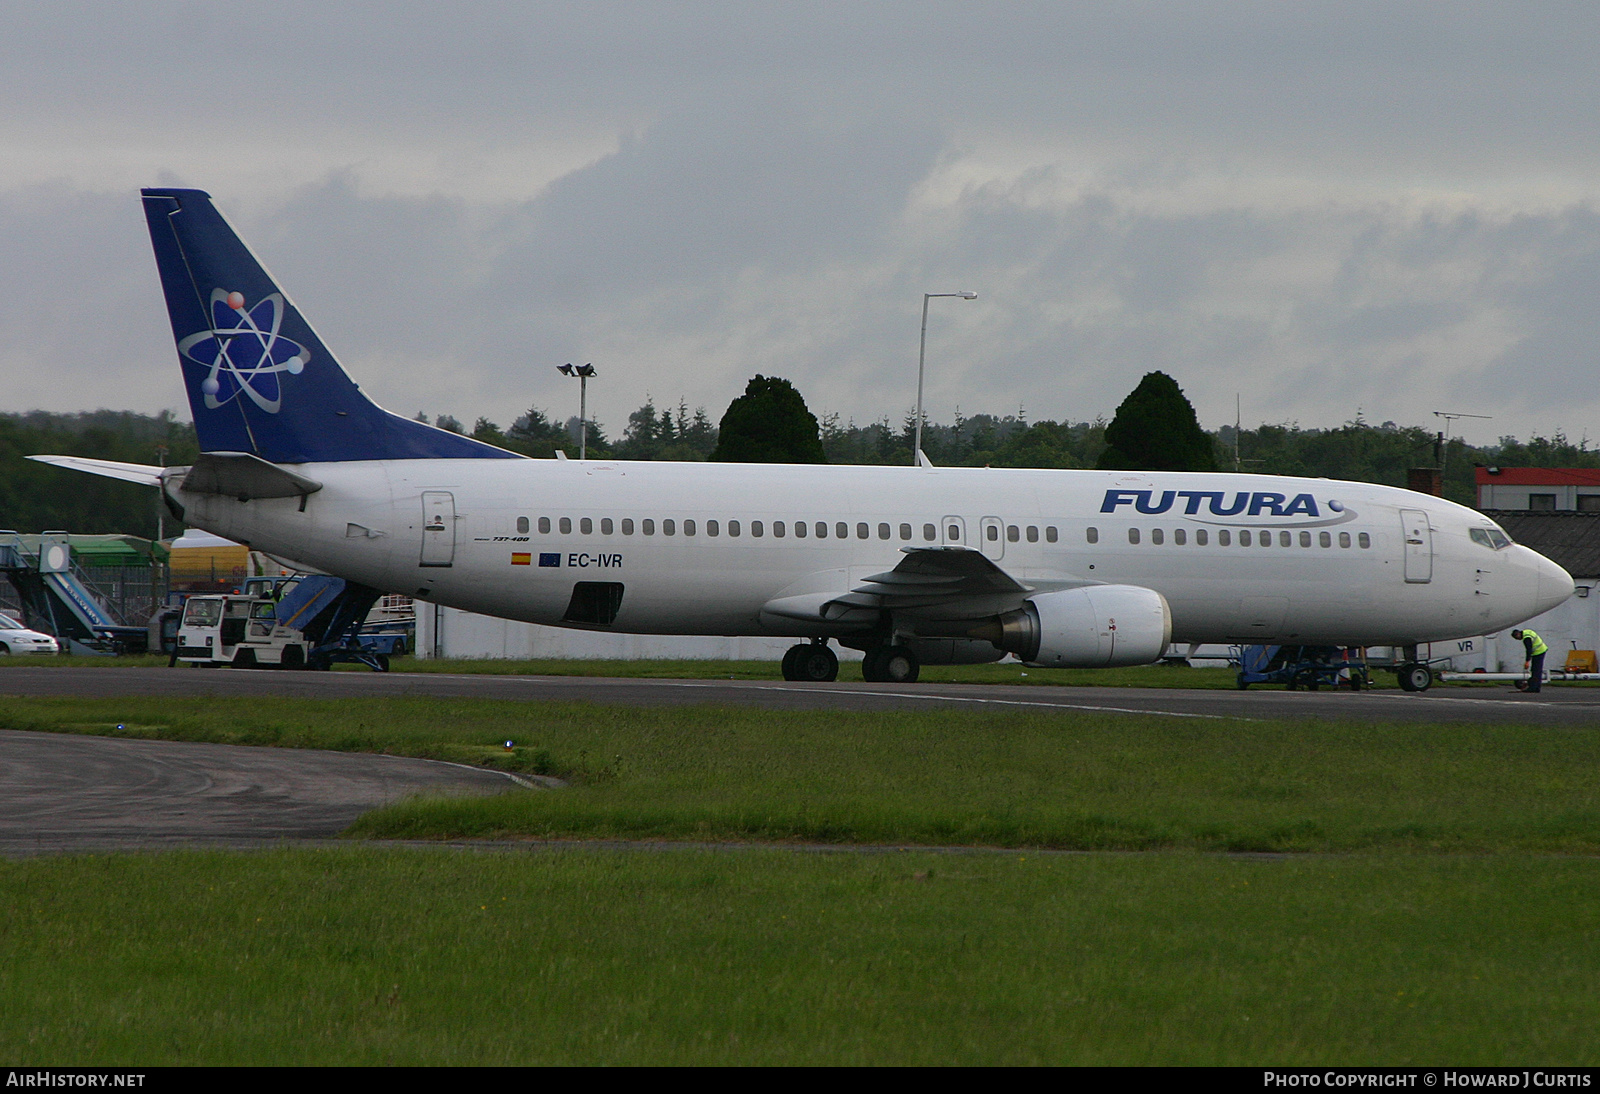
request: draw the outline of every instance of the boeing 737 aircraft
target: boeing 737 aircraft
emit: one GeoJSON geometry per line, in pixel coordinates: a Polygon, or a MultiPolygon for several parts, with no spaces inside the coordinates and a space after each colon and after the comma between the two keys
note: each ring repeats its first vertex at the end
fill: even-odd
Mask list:
{"type": "Polygon", "coordinates": [[[1155,661],[1171,643],[1282,643],[1405,648],[1401,685],[1416,691],[1431,680],[1415,645],[1502,630],[1565,601],[1575,586],[1561,567],[1516,543],[1484,515],[1435,497],[1396,488],[1332,480],[1221,474],[915,467],[742,465],[530,459],[384,411],[366,397],[201,190],[145,189],[143,202],[202,453],[192,467],[157,468],[62,456],[34,457],[57,465],[159,486],[169,507],[189,524],[371,587],[494,616],[560,626],[642,633],[797,637],[783,664],[786,679],[834,680],[839,666],[829,641],[864,651],[867,680],[912,682],[921,663],[987,662],[1008,654],[1042,666],[1125,666],[1155,661]]]}

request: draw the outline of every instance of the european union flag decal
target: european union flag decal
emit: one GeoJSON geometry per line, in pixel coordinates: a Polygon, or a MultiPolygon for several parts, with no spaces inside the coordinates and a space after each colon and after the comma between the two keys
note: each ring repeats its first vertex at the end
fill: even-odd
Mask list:
{"type": "Polygon", "coordinates": [[[546,553],[540,552],[538,565],[541,567],[560,567],[561,563],[561,557],[559,553],[546,553]]]}

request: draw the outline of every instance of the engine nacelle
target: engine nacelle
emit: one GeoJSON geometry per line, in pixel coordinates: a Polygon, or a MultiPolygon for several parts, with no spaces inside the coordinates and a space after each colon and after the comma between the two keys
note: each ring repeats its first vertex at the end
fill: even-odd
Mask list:
{"type": "Polygon", "coordinates": [[[1128,585],[1101,585],[1035,595],[1027,600],[1022,608],[1000,617],[997,646],[1031,663],[1054,667],[1107,667],[1146,664],[1159,659],[1171,642],[1171,611],[1163,596],[1152,589],[1128,585]]]}

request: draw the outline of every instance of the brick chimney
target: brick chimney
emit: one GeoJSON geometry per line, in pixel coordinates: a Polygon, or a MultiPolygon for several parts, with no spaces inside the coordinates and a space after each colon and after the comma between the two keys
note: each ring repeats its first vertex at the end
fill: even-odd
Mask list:
{"type": "Polygon", "coordinates": [[[1409,489],[1418,492],[1442,497],[1442,481],[1441,470],[1437,468],[1408,468],[1407,485],[1409,489]]]}

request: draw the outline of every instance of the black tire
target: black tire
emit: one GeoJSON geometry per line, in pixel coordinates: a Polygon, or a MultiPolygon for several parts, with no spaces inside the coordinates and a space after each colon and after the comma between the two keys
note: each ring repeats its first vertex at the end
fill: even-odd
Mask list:
{"type": "Polygon", "coordinates": [[[892,646],[885,650],[880,661],[880,669],[886,682],[895,683],[915,683],[919,677],[920,665],[915,655],[905,646],[892,646]]]}
{"type": "Polygon", "coordinates": [[[375,671],[382,672],[386,672],[390,671],[390,660],[387,654],[376,654],[375,660],[376,664],[375,671]]]}
{"type": "Polygon", "coordinates": [[[799,681],[805,678],[801,675],[800,658],[811,648],[809,644],[799,644],[788,649],[782,659],[782,676],[787,681],[799,681]]]}
{"type": "Polygon", "coordinates": [[[862,664],[862,675],[865,682],[886,682],[887,678],[884,674],[882,664],[886,651],[886,647],[870,647],[865,652],[862,664]]]}
{"type": "Polygon", "coordinates": [[[305,655],[303,647],[296,645],[288,645],[283,651],[280,663],[281,668],[291,670],[300,670],[305,668],[305,655]]]}
{"type": "Polygon", "coordinates": [[[1300,690],[1301,674],[1295,672],[1291,677],[1287,685],[1287,690],[1294,691],[1300,690]]]}
{"type": "Polygon", "coordinates": [[[1419,692],[1426,691],[1433,683],[1432,671],[1428,666],[1418,663],[1403,664],[1397,674],[1399,685],[1403,690],[1411,692],[1419,692]]]}
{"type": "Polygon", "coordinates": [[[246,648],[237,650],[231,664],[233,668],[252,669],[257,667],[257,659],[253,649],[246,648]]]}
{"type": "Polygon", "coordinates": [[[837,679],[838,669],[838,661],[836,656],[828,646],[817,644],[803,647],[804,653],[796,659],[799,672],[799,679],[806,682],[830,682],[837,679]]]}

